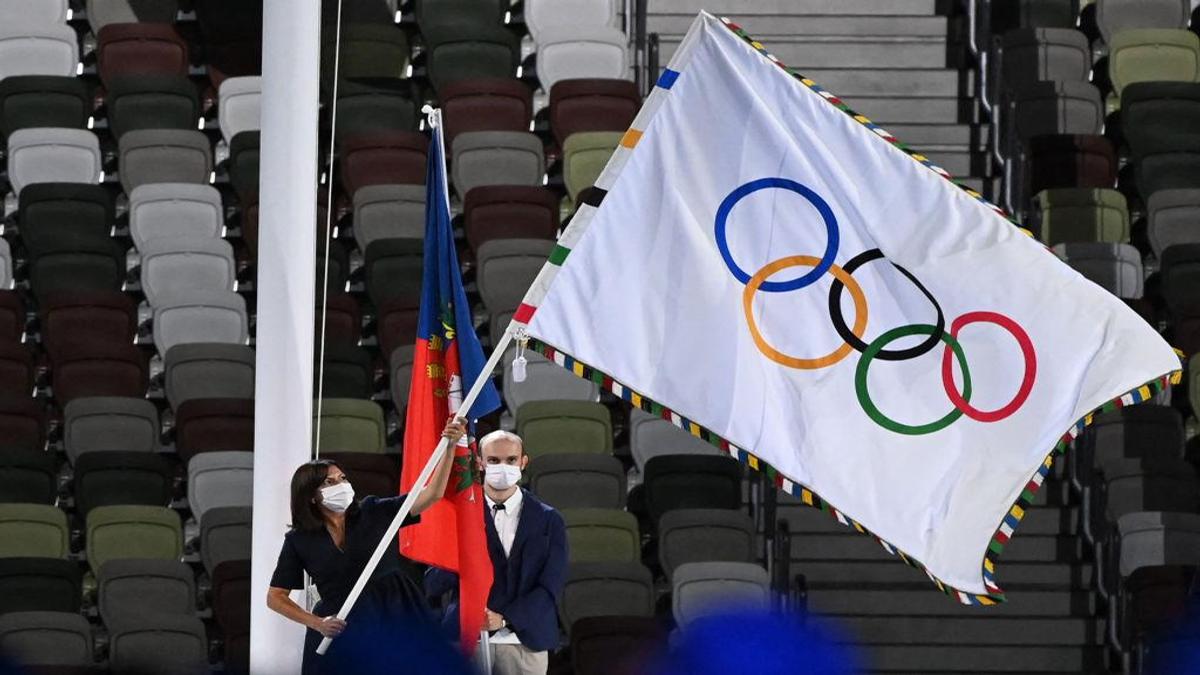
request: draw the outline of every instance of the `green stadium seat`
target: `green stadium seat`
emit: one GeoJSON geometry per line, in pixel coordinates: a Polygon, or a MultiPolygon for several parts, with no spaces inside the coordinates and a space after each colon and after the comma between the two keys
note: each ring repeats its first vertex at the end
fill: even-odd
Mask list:
{"type": "Polygon", "coordinates": [[[586,188],[593,186],[600,176],[609,159],[617,148],[623,135],[623,132],[581,132],[570,135],[563,144],[563,177],[567,190],[569,211],[573,211],[580,192],[586,188]]]}
{"type": "Polygon", "coordinates": [[[561,511],[566,524],[570,563],[601,562],[638,562],[641,556],[640,534],[635,516],[625,511],[610,509],[565,509],[561,511]]]}
{"type": "Polygon", "coordinates": [[[179,560],[183,553],[183,538],[181,522],[177,513],[166,507],[138,505],[98,506],[89,512],[86,519],[86,551],[88,563],[94,573],[99,573],[105,563],[111,560],[133,558],[168,560],[179,560]]]}
{"type": "Polygon", "coordinates": [[[532,457],[550,454],[570,453],[612,454],[612,432],[611,417],[607,408],[600,404],[586,401],[531,401],[522,405],[516,413],[518,435],[523,439],[526,453],[532,457]]]}
{"type": "MultiPolygon", "coordinates": [[[[385,437],[385,426],[382,408],[377,403],[368,400],[352,399],[326,398],[322,402],[319,436],[320,452],[363,452],[380,453],[387,452],[385,437]]],[[[314,438],[318,434],[314,418],[314,438]]],[[[314,405],[314,417],[318,413],[314,405]]]]}
{"type": "Polygon", "coordinates": [[[1129,241],[1130,231],[1129,213],[1125,197],[1114,189],[1060,188],[1044,190],[1035,196],[1035,201],[1041,208],[1040,232],[1042,241],[1049,247],[1060,243],[1089,242],[1123,243],[1129,241]]]}
{"type": "Polygon", "coordinates": [[[21,557],[66,558],[69,552],[69,529],[65,512],[53,506],[41,504],[0,504],[0,558],[21,557]]]}
{"type": "Polygon", "coordinates": [[[1109,57],[1109,74],[1115,96],[1119,98],[1125,87],[1136,82],[1165,81],[1200,82],[1200,37],[1186,30],[1174,29],[1131,29],[1117,32],[1111,39],[1109,57]]]}

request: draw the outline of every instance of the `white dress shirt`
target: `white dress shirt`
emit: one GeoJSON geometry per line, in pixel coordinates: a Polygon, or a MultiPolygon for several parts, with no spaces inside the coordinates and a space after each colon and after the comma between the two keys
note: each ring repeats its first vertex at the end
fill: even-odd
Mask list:
{"type": "MultiPolygon", "coordinates": [[[[518,487],[503,503],[504,509],[496,509],[497,503],[489,496],[485,496],[486,503],[493,520],[494,525],[506,556],[510,554],[519,523],[523,501],[523,491],[518,487]]],[[[520,640],[515,633],[506,626],[497,632],[489,638],[491,644],[520,644],[520,640]]]]}

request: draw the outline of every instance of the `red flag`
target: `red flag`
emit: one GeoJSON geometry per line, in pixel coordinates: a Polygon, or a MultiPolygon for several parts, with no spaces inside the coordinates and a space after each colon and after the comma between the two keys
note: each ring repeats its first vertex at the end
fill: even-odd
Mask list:
{"type": "MultiPolygon", "coordinates": [[[[482,370],[485,361],[471,322],[471,314],[462,285],[450,221],[440,128],[435,127],[429,155],[423,289],[404,437],[401,491],[408,492],[439,442],[447,420],[462,402],[464,384],[470,386],[482,370]]],[[[493,579],[483,518],[484,498],[477,478],[473,449],[465,437],[455,449],[454,464],[444,498],[421,514],[421,523],[401,529],[401,553],[410,558],[459,574],[460,639],[465,652],[473,650],[483,625],[486,603],[493,579]]],[[[465,415],[473,419],[499,407],[499,396],[490,381],[465,415]]]]}

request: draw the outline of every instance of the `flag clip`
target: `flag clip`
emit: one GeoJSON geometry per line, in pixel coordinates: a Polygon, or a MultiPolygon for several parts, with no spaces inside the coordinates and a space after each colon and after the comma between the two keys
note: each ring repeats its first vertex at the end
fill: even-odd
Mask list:
{"type": "Polygon", "coordinates": [[[512,376],[513,382],[517,383],[524,382],[526,378],[526,372],[527,360],[524,355],[529,339],[523,327],[519,327],[516,331],[516,342],[517,340],[516,355],[512,364],[512,376]]]}

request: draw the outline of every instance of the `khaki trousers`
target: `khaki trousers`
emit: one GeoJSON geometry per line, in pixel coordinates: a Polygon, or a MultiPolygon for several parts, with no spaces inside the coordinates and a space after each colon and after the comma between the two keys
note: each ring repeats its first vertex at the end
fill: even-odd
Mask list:
{"type": "Polygon", "coordinates": [[[493,655],[493,664],[492,675],[545,675],[548,667],[548,651],[533,651],[520,644],[491,644],[493,655]]]}

